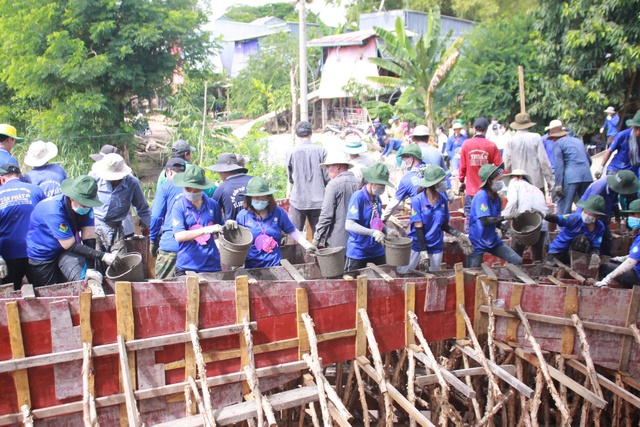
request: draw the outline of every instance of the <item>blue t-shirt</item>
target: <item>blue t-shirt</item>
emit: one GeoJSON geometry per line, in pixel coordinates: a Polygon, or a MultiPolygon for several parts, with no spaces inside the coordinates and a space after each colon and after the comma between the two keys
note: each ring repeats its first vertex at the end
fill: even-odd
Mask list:
{"type": "MultiPolygon", "coordinates": [[[[374,217],[380,218],[382,213],[382,204],[379,196],[375,196],[373,201],[367,192],[366,186],[355,192],[350,198],[347,211],[347,220],[352,220],[364,227],[371,228],[371,222],[374,217]]],[[[375,242],[373,237],[350,232],[347,243],[346,256],[350,258],[360,260],[373,258],[385,255],[385,250],[382,244],[375,242]]]]}
{"type": "Polygon", "coordinates": [[[414,224],[421,221],[425,235],[425,240],[426,250],[430,253],[441,253],[444,249],[444,233],[441,226],[449,222],[450,217],[448,205],[448,200],[445,194],[439,192],[439,198],[435,205],[431,205],[425,191],[411,198],[411,213],[410,218],[411,226],[411,230],[408,236],[413,239],[412,249],[416,252],[420,250],[416,234],[416,229],[414,224]]]}
{"type": "Polygon", "coordinates": [[[18,179],[11,179],[4,185],[0,187],[0,255],[5,259],[27,258],[27,233],[29,229],[30,217],[37,203],[44,199],[45,196],[41,189],[36,185],[25,183],[18,179]]]}
{"type": "Polygon", "coordinates": [[[247,210],[243,209],[239,212],[236,218],[237,223],[247,228],[252,232],[253,238],[253,242],[250,248],[245,264],[245,268],[263,268],[276,266],[280,265],[281,256],[280,243],[283,235],[282,232],[289,234],[295,231],[295,227],[287,215],[286,211],[277,205],[274,210],[268,213],[264,219],[247,210]],[[274,239],[277,244],[270,252],[259,250],[255,247],[255,242],[256,238],[264,234],[274,239]]]}
{"type": "Polygon", "coordinates": [[[425,163],[421,163],[415,167],[410,171],[405,174],[402,178],[398,186],[395,196],[396,199],[401,202],[407,198],[413,197],[417,195],[417,191],[419,187],[418,183],[422,180],[418,175],[416,168],[425,163]]]}
{"type": "Polygon", "coordinates": [[[43,166],[34,168],[24,175],[32,183],[39,186],[42,190],[47,198],[55,196],[61,193],[61,184],[63,180],[67,179],[67,175],[64,169],[59,164],[47,164],[43,166]]]}
{"type": "MultiPolygon", "coordinates": [[[[599,195],[603,197],[605,201],[605,206],[604,213],[610,218],[614,208],[618,203],[618,194],[611,190],[608,186],[606,180],[607,176],[602,178],[590,184],[580,200],[585,201],[592,196],[599,195]]],[[[577,206],[575,213],[580,214],[583,209],[579,206],[577,206]]]]}
{"type": "Polygon", "coordinates": [[[161,234],[159,245],[159,249],[168,252],[178,252],[179,246],[174,236],[172,221],[172,217],[173,207],[175,203],[183,194],[183,188],[176,186],[171,179],[162,184],[155,196],[152,208],[150,231],[149,237],[151,242],[157,241],[160,234],[161,234]]]}
{"type": "MultiPolygon", "coordinates": [[[[207,272],[221,271],[220,257],[213,234],[207,234],[198,239],[178,243],[179,247],[176,262],[176,268],[184,271],[207,272]],[[208,235],[208,240],[204,241],[208,235]]],[[[197,210],[191,203],[183,197],[176,201],[172,210],[172,222],[174,234],[188,230],[193,226],[198,225],[204,227],[216,224],[223,225],[221,210],[218,203],[203,194],[203,205],[197,210]]]]}
{"type": "Polygon", "coordinates": [[[552,168],[554,168],[555,160],[554,150],[555,142],[547,137],[550,135],[547,132],[542,138],[542,140],[545,150],[546,153],[552,168]]]}
{"type": "Polygon", "coordinates": [[[0,147],[0,166],[1,166],[8,163],[13,164],[17,166],[19,166],[19,165],[18,161],[5,149],[6,148],[0,147]]]}
{"type": "Polygon", "coordinates": [[[582,220],[581,213],[577,212],[572,214],[557,217],[559,220],[558,225],[562,228],[560,232],[550,245],[548,253],[562,253],[568,251],[572,241],[576,236],[584,234],[591,244],[593,248],[600,248],[603,236],[605,231],[605,227],[602,221],[598,220],[593,231],[589,231],[586,225],[582,220]]]}
{"type": "Polygon", "coordinates": [[[93,209],[85,215],[78,215],[66,206],[67,197],[61,194],[41,201],[37,204],[31,215],[27,240],[27,254],[30,259],[41,261],[49,261],[58,257],[64,250],[59,242],[75,237],[77,244],[81,242],[78,234],[83,227],[94,227],[94,221],[93,209]]]}
{"type": "Polygon", "coordinates": [[[487,217],[497,217],[501,216],[501,200],[498,196],[493,200],[489,195],[486,190],[482,189],[474,196],[471,206],[469,221],[469,238],[475,250],[474,253],[479,254],[499,246],[503,243],[496,231],[497,225],[491,225],[483,227],[480,218],[487,217]]]}
{"type": "Polygon", "coordinates": [[[630,249],[629,257],[634,260],[638,261],[634,267],[634,270],[636,274],[640,277],[640,234],[637,234],[633,241],[631,246],[630,249]]]}
{"type": "Polygon", "coordinates": [[[227,178],[214,192],[212,198],[223,208],[225,220],[235,220],[238,214],[243,208],[244,195],[243,194],[246,190],[246,185],[253,176],[242,173],[241,174],[233,175],[227,178]]]}
{"type": "Polygon", "coordinates": [[[639,167],[638,165],[632,166],[630,162],[629,151],[629,137],[633,128],[628,129],[617,133],[609,149],[613,153],[615,152],[612,159],[607,168],[607,171],[616,172],[620,170],[632,170],[637,176],[639,167]]]}
{"type": "Polygon", "coordinates": [[[458,138],[453,134],[447,141],[445,150],[450,159],[453,159],[455,155],[455,151],[458,149],[461,149],[462,145],[467,138],[467,137],[461,134],[458,138]]]}

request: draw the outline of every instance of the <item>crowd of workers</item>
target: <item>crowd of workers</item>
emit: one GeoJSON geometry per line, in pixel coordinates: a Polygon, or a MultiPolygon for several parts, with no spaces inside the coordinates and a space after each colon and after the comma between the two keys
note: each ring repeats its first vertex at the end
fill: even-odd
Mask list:
{"type": "Polygon", "coordinates": [[[595,286],[608,286],[615,279],[624,287],[640,283],[640,237],[635,237],[628,257],[619,257],[601,264],[600,255],[611,256],[611,220],[627,216],[626,228],[640,230],[639,165],[640,111],[625,123],[629,128],[618,133],[615,112],[610,106],[603,129],[610,141],[594,182],[590,169],[592,161],[581,140],[570,135],[558,119],[550,122],[545,137],[530,130],[536,125],[527,113],[517,114],[510,133],[496,121],[478,117],[469,133],[459,121],[452,124],[450,137],[441,126],[433,136],[425,125],[411,129],[395,115],[387,129],[374,119],[374,132],[381,154],[375,161],[366,142],[353,135],[340,148],[329,151],[311,141],[312,125],[304,120],[295,126],[297,142],[286,154],[287,175],[291,187],[288,212],[277,204],[271,184],[261,177],[249,175],[243,156],[224,152],[209,169],[218,174],[222,183],[218,186],[208,179],[203,168],[190,163],[194,147],[182,139],[172,145],[172,154],[158,178],[154,202],[150,209],[140,183],[115,146],[107,145],[91,157],[95,161],[89,174],[70,179],[59,165],[50,162],[57,154],[57,147],[51,142],[34,141],[22,162],[32,170],[24,174],[10,150],[23,140],[11,125],[0,125],[0,276],[18,290],[24,279],[37,286],[85,279],[95,292],[102,292],[103,273],[108,266],[117,267],[126,253],[125,239],[133,234],[132,207],[149,236],[152,254],[156,259],[155,277],[161,279],[196,272],[214,272],[223,269],[216,241],[223,230],[246,226],[254,237],[244,267],[259,268],[280,265],[282,244],[288,236],[311,254],[324,247],[346,247],[345,271],[352,271],[373,264],[385,264],[385,239],[398,235],[398,229],[388,222],[405,201],[410,205],[410,223],[406,231],[413,241],[409,265],[397,268],[401,274],[427,263],[430,271],[441,269],[446,232],[466,253],[466,267],[479,267],[486,252],[518,266],[527,247],[514,239],[510,246],[501,240],[509,222],[524,213],[537,212],[542,222],[539,240],[530,246],[533,261],[567,262],[570,250],[591,254],[590,267],[600,267],[600,279],[595,286]],[[449,202],[455,198],[454,187],[464,198],[465,233],[450,226],[449,202]],[[549,222],[559,224],[561,230],[546,250],[549,238],[549,222]],[[389,174],[398,166],[404,173],[395,190],[389,174]],[[310,242],[301,232],[307,224],[314,238],[310,242]],[[555,213],[550,213],[547,196],[556,202],[555,213]]]}

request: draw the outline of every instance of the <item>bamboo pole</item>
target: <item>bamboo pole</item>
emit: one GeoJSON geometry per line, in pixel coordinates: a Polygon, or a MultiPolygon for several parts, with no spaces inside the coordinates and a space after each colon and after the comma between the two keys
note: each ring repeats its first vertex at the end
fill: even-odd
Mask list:
{"type": "MultiPolygon", "coordinates": [[[[520,393],[520,403],[521,415],[519,423],[518,421],[518,426],[525,425],[525,427],[532,427],[529,412],[527,408],[527,400],[524,394],[520,393]]],[[[519,381],[523,382],[524,378],[524,369],[523,365],[524,361],[520,358],[516,357],[515,361],[516,367],[516,377],[519,381]]]]}
{"type": "Polygon", "coordinates": [[[325,390],[321,375],[322,371],[321,367],[318,362],[317,339],[313,326],[313,322],[308,313],[302,313],[302,317],[304,322],[307,333],[311,355],[311,360],[309,360],[308,354],[306,359],[302,358],[305,360],[316,377],[316,385],[318,389],[318,394],[323,421],[325,427],[331,427],[331,422],[325,390]]]}
{"type": "Polygon", "coordinates": [[[210,422],[206,415],[206,410],[202,399],[198,390],[198,387],[193,377],[189,376],[187,380],[189,384],[190,389],[196,401],[197,406],[201,415],[203,422],[206,427],[211,427],[210,422]]]}
{"type": "Polygon", "coordinates": [[[355,373],[358,391],[363,413],[363,420],[365,427],[370,427],[370,418],[368,409],[368,405],[366,401],[366,396],[364,382],[361,375],[360,370],[358,363],[354,359],[352,367],[355,373]]]}
{"type": "Polygon", "coordinates": [[[94,396],[91,394],[90,389],[92,373],[91,365],[92,345],[88,342],[83,342],[83,349],[82,377],[83,389],[83,420],[85,427],[99,427],[94,396]]]}
{"type": "MultiPolygon", "coordinates": [[[[191,339],[197,367],[198,375],[201,381],[202,390],[205,412],[205,416],[211,426],[215,427],[216,424],[211,403],[210,391],[207,380],[206,368],[201,347],[199,342],[198,329],[193,323],[189,325],[191,339]]],[[[248,326],[249,325],[245,324],[245,331],[248,326]]]]}
{"type": "MultiPolygon", "coordinates": [[[[477,420],[479,420],[482,418],[481,409],[478,401],[474,396],[471,400],[474,413],[477,420]]],[[[463,365],[465,369],[470,369],[469,359],[466,354],[462,353],[463,365]]],[[[465,376],[466,383],[469,387],[473,389],[473,384],[471,376],[465,376]]]]}
{"type": "MultiPolygon", "coordinates": [[[[407,388],[407,397],[410,403],[415,406],[416,399],[415,392],[415,371],[416,363],[413,350],[409,349],[407,350],[408,358],[408,364],[409,362],[407,377],[408,375],[407,388]]],[[[410,427],[416,427],[417,425],[416,420],[410,417],[410,427]]]]}
{"type": "Polygon", "coordinates": [[[484,416],[476,425],[476,427],[481,427],[488,423],[493,417],[513,395],[513,390],[509,390],[491,410],[486,412],[484,416]]]}

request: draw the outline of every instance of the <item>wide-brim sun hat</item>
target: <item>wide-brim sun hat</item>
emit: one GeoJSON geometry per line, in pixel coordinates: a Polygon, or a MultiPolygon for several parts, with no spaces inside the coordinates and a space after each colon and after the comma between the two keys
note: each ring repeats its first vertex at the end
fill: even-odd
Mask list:
{"type": "Polygon", "coordinates": [[[8,124],[0,124],[0,135],[8,136],[9,137],[13,138],[16,142],[17,143],[24,141],[24,137],[19,137],[17,136],[17,132],[15,127],[8,124]]]}
{"type": "Polygon", "coordinates": [[[446,171],[438,165],[429,164],[424,171],[423,179],[417,183],[419,186],[425,188],[431,187],[437,184],[447,177],[450,173],[446,171]]]}
{"type": "Polygon", "coordinates": [[[587,200],[580,200],[575,204],[580,207],[585,211],[589,212],[595,215],[603,216],[607,214],[604,213],[605,207],[605,201],[603,197],[598,195],[589,197],[587,200]]]}
{"type": "Polygon", "coordinates": [[[424,125],[419,125],[414,128],[413,133],[414,136],[430,136],[430,133],[428,127],[424,125]]]}
{"type": "Polygon", "coordinates": [[[395,188],[395,185],[389,181],[389,172],[388,167],[384,164],[380,162],[376,162],[375,164],[370,167],[361,169],[362,176],[365,182],[374,184],[383,185],[389,186],[395,188]]]}
{"type": "Polygon", "coordinates": [[[536,123],[531,121],[531,116],[527,113],[518,113],[516,116],[515,121],[510,124],[510,127],[515,130],[523,130],[528,129],[536,125],[536,123]]]}
{"type": "Polygon", "coordinates": [[[354,155],[366,153],[368,150],[367,146],[362,141],[358,136],[354,136],[349,138],[345,141],[345,145],[342,150],[345,153],[354,155]]]}
{"type": "Polygon", "coordinates": [[[504,174],[505,177],[518,176],[520,176],[527,180],[527,182],[531,183],[532,182],[532,178],[531,177],[525,170],[521,169],[514,169],[513,171],[507,174],[504,174]]]}
{"type": "Polygon", "coordinates": [[[54,158],[58,153],[58,149],[55,143],[38,140],[31,143],[24,159],[24,164],[33,167],[37,167],[45,165],[50,160],[54,158]]]}
{"type": "Polygon", "coordinates": [[[549,137],[554,138],[560,138],[569,135],[569,132],[565,129],[560,129],[556,131],[553,131],[555,132],[549,134],[549,137]]]}
{"type": "Polygon", "coordinates": [[[629,204],[629,209],[621,211],[623,212],[621,213],[628,214],[636,214],[640,213],[640,199],[636,199],[629,204]]]}
{"type": "Polygon", "coordinates": [[[243,194],[244,196],[255,197],[266,196],[274,194],[276,190],[271,188],[266,180],[260,177],[254,177],[250,179],[247,185],[246,190],[243,194]]]}
{"type": "Polygon", "coordinates": [[[616,111],[615,110],[613,106],[609,106],[608,108],[603,111],[604,113],[611,114],[615,114],[616,111]]]}
{"type": "Polygon", "coordinates": [[[422,161],[422,152],[419,146],[418,146],[414,144],[410,144],[406,146],[405,146],[401,153],[397,156],[404,157],[413,157],[420,161],[422,161]]]}
{"type": "Polygon", "coordinates": [[[204,169],[196,165],[189,165],[185,172],[174,175],[173,182],[176,186],[199,189],[204,190],[213,187],[215,184],[206,177],[204,169]]]}
{"type": "Polygon", "coordinates": [[[607,175],[606,181],[608,186],[614,191],[619,194],[623,194],[624,195],[637,193],[640,189],[640,182],[634,172],[627,170],[618,171],[615,175],[607,175]]]}
{"type": "Polygon", "coordinates": [[[80,204],[87,207],[97,207],[102,206],[102,202],[98,199],[98,187],[94,178],[84,175],[74,179],[65,179],[61,184],[61,192],[68,197],[80,204]]]}
{"type": "Polygon", "coordinates": [[[216,172],[230,172],[239,171],[242,173],[247,173],[248,169],[238,164],[238,159],[235,153],[222,153],[218,158],[216,164],[208,167],[209,170],[216,172]]]}
{"type": "Polygon", "coordinates": [[[117,181],[122,179],[128,175],[131,174],[132,170],[125,162],[123,158],[119,154],[111,153],[106,155],[100,160],[96,162],[92,165],[92,171],[101,179],[108,181],[117,181]]]}
{"type": "Polygon", "coordinates": [[[454,122],[452,125],[452,129],[454,130],[463,129],[464,127],[461,123],[457,122],[454,122]]]}
{"type": "Polygon", "coordinates": [[[326,167],[330,165],[337,165],[339,164],[346,165],[348,169],[352,168],[354,165],[350,161],[349,157],[344,152],[336,151],[329,152],[325,161],[319,164],[320,167],[326,167]]]}
{"type": "Polygon", "coordinates": [[[485,164],[479,169],[478,174],[481,181],[481,183],[480,187],[481,187],[485,186],[487,182],[495,172],[499,170],[500,168],[492,164],[485,164]]]}
{"type": "Polygon", "coordinates": [[[549,131],[550,130],[558,127],[562,127],[563,125],[562,121],[555,119],[550,121],[549,125],[545,127],[545,131],[549,131]]]}
{"type": "Polygon", "coordinates": [[[626,125],[629,127],[640,127],[640,110],[638,110],[632,119],[630,119],[626,121],[626,125]]]}

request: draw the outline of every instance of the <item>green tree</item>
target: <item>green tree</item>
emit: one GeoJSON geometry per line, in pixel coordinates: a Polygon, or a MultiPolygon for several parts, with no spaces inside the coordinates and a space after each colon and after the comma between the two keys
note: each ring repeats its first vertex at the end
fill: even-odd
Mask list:
{"type": "Polygon", "coordinates": [[[384,57],[391,58],[370,58],[369,60],[391,75],[383,76],[367,77],[372,81],[391,88],[404,89],[399,104],[406,103],[410,110],[423,109],[425,121],[433,134],[435,127],[433,122],[434,100],[434,92],[444,84],[455,64],[459,54],[459,49],[463,40],[459,37],[451,43],[451,31],[441,39],[440,10],[436,5],[429,14],[427,31],[417,41],[414,46],[411,38],[407,35],[402,20],[398,18],[395,24],[395,33],[376,27],[375,32],[384,42],[380,49],[384,57]]]}
{"type": "Polygon", "coordinates": [[[196,0],[130,1],[96,0],[88,1],[66,0],[0,0],[0,64],[1,96],[0,119],[27,129],[30,136],[51,139],[59,137],[125,133],[131,130],[125,123],[125,114],[133,97],[150,98],[156,93],[163,94],[168,89],[174,70],[182,65],[201,60],[211,47],[207,33],[200,30],[207,18],[199,9],[196,0]]]}
{"type": "MultiPolygon", "coordinates": [[[[226,10],[224,15],[228,18],[235,21],[249,23],[259,18],[272,16],[288,22],[298,22],[298,12],[293,4],[285,3],[272,3],[262,6],[252,6],[240,4],[231,6],[226,10]]],[[[321,23],[318,15],[312,11],[307,10],[306,20],[310,23],[321,23]]]]}

